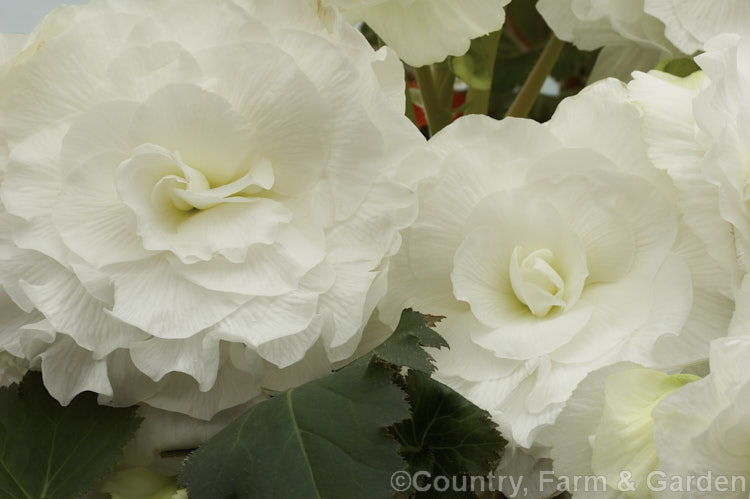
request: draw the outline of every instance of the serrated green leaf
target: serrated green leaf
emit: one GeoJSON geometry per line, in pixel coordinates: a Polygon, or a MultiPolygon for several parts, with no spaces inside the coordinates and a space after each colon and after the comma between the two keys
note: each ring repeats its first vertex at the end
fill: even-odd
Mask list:
{"type": "Polygon", "coordinates": [[[180,483],[187,488],[190,499],[237,497],[286,498],[290,497],[333,498],[381,498],[391,496],[390,476],[406,467],[398,453],[399,444],[386,431],[387,427],[410,416],[405,392],[394,382],[402,366],[429,371],[433,369],[431,358],[420,346],[440,347],[448,344],[427,326],[428,317],[407,309],[393,335],[370,354],[329,376],[308,383],[255,406],[205,444],[189,457],[180,477],[180,483]]]}
{"type": "MultiPolygon", "coordinates": [[[[485,475],[492,471],[506,442],[497,430],[488,413],[474,405],[452,389],[430,378],[427,374],[417,371],[409,371],[405,384],[412,410],[412,419],[394,424],[391,430],[401,444],[401,454],[407,460],[409,472],[428,471],[432,477],[438,476],[485,475]]],[[[455,496],[464,498],[467,494],[459,494],[455,496]]]]}
{"type": "Polygon", "coordinates": [[[78,396],[66,407],[62,407],[47,393],[39,373],[30,372],[24,378],[20,386],[14,385],[0,389],[0,496],[4,499],[63,499],[75,497],[91,489],[95,481],[104,475],[121,457],[123,447],[132,438],[141,421],[135,415],[135,408],[120,409],[98,405],[95,394],[85,393],[78,396]]]}
{"type": "Polygon", "coordinates": [[[434,371],[433,358],[420,347],[443,348],[448,348],[448,344],[440,335],[430,328],[427,323],[436,323],[443,317],[427,316],[407,308],[402,313],[400,321],[393,335],[386,341],[374,349],[373,355],[380,359],[393,365],[402,366],[428,373],[434,371]]]}

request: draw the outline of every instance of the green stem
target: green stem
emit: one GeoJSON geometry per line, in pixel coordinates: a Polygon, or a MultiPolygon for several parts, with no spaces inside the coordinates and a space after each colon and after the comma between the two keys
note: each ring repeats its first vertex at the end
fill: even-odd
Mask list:
{"type": "Polygon", "coordinates": [[[452,105],[453,83],[454,78],[446,63],[442,62],[431,66],[423,66],[415,69],[416,75],[431,136],[435,134],[449,124],[452,118],[452,105]]]}
{"type": "Polygon", "coordinates": [[[490,83],[490,88],[485,89],[481,89],[470,87],[467,93],[467,102],[464,114],[488,114],[489,104],[491,93],[492,80],[494,73],[495,62],[500,39],[501,31],[499,30],[488,35],[482,39],[482,47],[488,64],[490,83]]]}
{"type": "Polygon", "coordinates": [[[559,40],[556,36],[552,35],[540,57],[529,75],[527,79],[505,116],[526,117],[531,109],[545,81],[551,72],[560,54],[565,42],[559,40]]]}

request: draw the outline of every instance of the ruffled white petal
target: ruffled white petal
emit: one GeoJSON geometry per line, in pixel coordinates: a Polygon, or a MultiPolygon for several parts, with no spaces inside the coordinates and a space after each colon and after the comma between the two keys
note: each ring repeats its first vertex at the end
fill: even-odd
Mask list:
{"type": "Polygon", "coordinates": [[[158,257],[131,264],[120,264],[112,269],[115,289],[115,306],[110,314],[124,323],[137,327],[156,337],[168,339],[188,338],[202,330],[214,325],[248,301],[249,297],[234,294],[214,292],[190,282],[182,277],[170,267],[169,263],[158,257]]]}
{"type": "Polygon", "coordinates": [[[384,0],[374,1],[326,0],[342,8],[351,16],[365,21],[374,29],[383,40],[397,52],[404,61],[413,66],[420,66],[442,61],[449,55],[461,55],[468,50],[470,40],[497,30],[503,25],[505,18],[503,7],[510,1],[504,0],[470,0],[457,3],[450,0],[384,0]]]}
{"type": "Polygon", "coordinates": [[[745,35],[750,35],[750,6],[744,0],[729,0],[716,3],[708,3],[697,0],[645,0],[645,11],[663,21],[666,26],[665,35],[682,51],[689,54],[701,49],[703,44],[711,38],[722,33],[735,33],[745,35]]]}

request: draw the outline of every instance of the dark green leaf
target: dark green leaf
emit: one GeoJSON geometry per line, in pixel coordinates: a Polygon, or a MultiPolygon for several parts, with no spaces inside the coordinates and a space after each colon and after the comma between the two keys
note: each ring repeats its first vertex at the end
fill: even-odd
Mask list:
{"type": "Polygon", "coordinates": [[[407,308],[402,313],[400,321],[393,335],[386,341],[374,349],[373,354],[378,358],[396,366],[403,366],[429,373],[435,370],[432,357],[420,347],[448,348],[448,344],[440,335],[430,328],[428,324],[437,322],[443,317],[426,316],[407,308]]]}
{"type": "Polygon", "coordinates": [[[398,443],[385,431],[387,427],[410,416],[405,394],[395,381],[402,366],[430,372],[433,368],[430,358],[420,345],[434,347],[446,346],[446,342],[426,325],[430,318],[407,309],[393,335],[370,354],[329,376],[308,383],[255,406],[200,448],[189,457],[180,478],[191,499],[239,497],[286,498],[382,498],[391,496],[390,477],[395,471],[404,470],[405,464],[398,454],[398,443]]]}
{"type": "MultiPolygon", "coordinates": [[[[430,378],[427,374],[417,371],[410,371],[406,379],[406,388],[412,409],[412,419],[395,424],[391,430],[401,444],[401,454],[407,460],[409,472],[426,471],[432,476],[458,477],[464,475],[483,476],[492,471],[506,442],[499,433],[487,412],[478,408],[452,389],[430,378]]],[[[472,497],[460,493],[455,497],[472,497]]],[[[430,495],[418,494],[423,498],[430,495]]]]}
{"type": "Polygon", "coordinates": [[[19,386],[15,385],[0,389],[0,494],[3,499],[62,499],[75,497],[89,490],[97,479],[104,475],[121,456],[123,447],[132,438],[140,423],[140,419],[135,417],[135,408],[119,409],[97,405],[95,394],[85,393],[78,396],[66,407],[62,407],[47,393],[39,373],[29,372],[19,386]]]}

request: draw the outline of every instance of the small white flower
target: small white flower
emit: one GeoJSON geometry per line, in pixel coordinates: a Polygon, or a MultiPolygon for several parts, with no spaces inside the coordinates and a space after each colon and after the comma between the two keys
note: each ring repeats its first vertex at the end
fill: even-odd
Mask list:
{"type": "Polygon", "coordinates": [[[324,3],[336,5],[351,18],[364,21],[390,46],[395,50],[404,61],[413,66],[421,66],[441,61],[450,55],[463,55],[469,48],[471,39],[493,32],[501,28],[505,19],[504,7],[511,0],[324,0],[324,3]]]}
{"type": "Polygon", "coordinates": [[[5,212],[0,225],[0,282],[17,306],[31,315],[15,336],[24,357],[43,372],[46,387],[62,404],[86,389],[115,405],[146,404],[204,419],[256,397],[262,388],[307,381],[353,353],[360,342],[363,327],[384,290],[385,258],[399,247],[398,229],[413,219],[412,192],[390,179],[400,159],[423,139],[404,115],[403,66],[388,48],[374,53],[364,38],[336,13],[308,0],[115,0],[56,10],[36,29],[12,71],[0,81],[0,134],[8,141],[9,161],[0,193],[5,212]]]}
{"type": "Polygon", "coordinates": [[[451,346],[450,351],[435,352],[438,368],[437,377],[483,408],[491,410],[506,435],[522,448],[545,445],[536,435],[555,418],[579,381],[594,369],[625,359],[651,367],[675,367],[707,357],[709,340],[725,334],[733,307],[729,279],[712,258],[707,258],[698,239],[681,219],[671,179],[650,164],[641,132],[640,109],[626,102],[628,90],[620,83],[609,79],[562,103],[548,126],[525,120],[468,117],[458,121],[432,139],[424,150],[415,154],[405,163],[427,177],[419,186],[420,212],[416,222],[404,232],[404,245],[391,263],[389,293],[381,307],[381,316],[392,323],[403,305],[448,316],[438,327],[451,346]]]}
{"type": "Polygon", "coordinates": [[[648,480],[648,475],[660,467],[654,437],[654,420],[651,413],[660,401],[686,384],[701,378],[691,375],[671,375],[627,363],[619,363],[591,373],[579,384],[549,433],[554,470],[556,475],[571,486],[570,493],[584,497],[645,499],[659,497],[648,480]],[[579,479],[575,477],[604,477],[603,481],[595,482],[579,479]]]}

